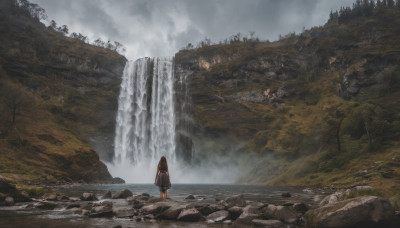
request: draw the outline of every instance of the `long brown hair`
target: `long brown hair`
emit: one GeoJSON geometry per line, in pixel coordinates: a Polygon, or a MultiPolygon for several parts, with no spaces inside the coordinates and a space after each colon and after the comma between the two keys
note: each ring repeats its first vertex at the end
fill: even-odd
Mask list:
{"type": "Polygon", "coordinates": [[[162,156],[158,164],[158,167],[161,172],[161,170],[163,171],[167,171],[168,173],[168,166],[166,158],[163,156],[162,156]]]}

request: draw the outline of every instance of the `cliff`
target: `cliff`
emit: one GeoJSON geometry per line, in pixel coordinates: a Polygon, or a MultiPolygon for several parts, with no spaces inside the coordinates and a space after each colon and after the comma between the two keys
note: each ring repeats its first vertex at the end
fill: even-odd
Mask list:
{"type": "Polygon", "coordinates": [[[103,150],[98,151],[105,160],[110,159],[114,132],[115,117],[120,80],[126,59],[114,51],[90,45],[79,40],[66,37],[62,34],[46,27],[24,9],[15,5],[12,1],[2,1],[0,5],[0,61],[0,84],[1,90],[0,101],[0,173],[22,183],[65,183],[81,181],[86,182],[112,182],[112,177],[93,148],[103,150]]]}
{"type": "Polygon", "coordinates": [[[191,72],[189,89],[193,106],[195,147],[206,147],[206,151],[197,156],[210,156],[214,153],[224,154],[236,146],[236,157],[245,154],[256,157],[255,161],[247,165],[251,171],[245,174],[239,182],[247,184],[296,185],[349,186],[360,184],[367,184],[396,191],[400,190],[400,186],[393,181],[400,179],[400,152],[399,148],[400,116],[400,83],[400,46],[397,40],[400,34],[400,9],[394,7],[382,8],[374,8],[368,15],[331,15],[330,21],[323,26],[310,29],[298,35],[292,34],[276,42],[260,42],[256,40],[242,40],[224,44],[217,44],[189,50],[181,50],[175,57],[177,67],[191,72]],[[221,142],[217,145],[209,146],[211,140],[221,142]]]}

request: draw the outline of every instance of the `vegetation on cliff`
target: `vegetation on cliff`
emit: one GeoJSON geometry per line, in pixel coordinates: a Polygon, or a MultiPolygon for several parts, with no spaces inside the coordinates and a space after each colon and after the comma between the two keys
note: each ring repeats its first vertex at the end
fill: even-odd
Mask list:
{"type": "Polygon", "coordinates": [[[191,78],[191,93],[194,105],[194,116],[196,124],[197,145],[212,140],[228,137],[246,145],[237,152],[258,155],[258,160],[253,166],[252,171],[242,178],[240,182],[249,184],[298,185],[350,186],[358,184],[370,184],[377,188],[399,193],[400,163],[399,139],[400,135],[400,68],[398,64],[400,59],[400,46],[397,41],[400,34],[400,4],[389,1],[374,3],[367,1],[357,1],[352,8],[343,8],[338,12],[332,12],[329,20],[324,26],[312,28],[298,35],[290,34],[275,42],[263,42],[243,40],[226,44],[205,45],[194,49],[181,50],[176,56],[176,62],[183,67],[193,71],[191,78]]]}
{"type": "Polygon", "coordinates": [[[114,119],[117,108],[117,102],[116,98],[119,90],[120,78],[126,59],[115,51],[100,47],[89,45],[78,39],[66,37],[61,33],[47,27],[39,21],[44,12],[41,8],[34,4],[29,5],[26,1],[19,1],[27,5],[11,1],[0,1],[0,72],[0,154],[0,174],[24,183],[62,183],[75,181],[96,182],[111,181],[111,177],[105,165],[100,161],[99,157],[93,149],[90,139],[97,137],[102,137],[102,141],[107,142],[106,137],[112,138],[114,128],[114,119]],[[97,131],[103,135],[98,136],[97,131]]]}

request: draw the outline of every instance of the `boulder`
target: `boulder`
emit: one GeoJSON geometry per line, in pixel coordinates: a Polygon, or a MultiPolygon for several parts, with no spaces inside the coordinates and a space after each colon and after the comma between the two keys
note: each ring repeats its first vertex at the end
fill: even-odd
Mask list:
{"type": "Polygon", "coordinates": [[[291,197],[291,194],[288,192],[284,192],[286,193],[282,193],[281,196],[285,198],[287,198],[291,197]]]}
{"type": "Polygon", "coordinates": [[[92,193],[88,193],[86,192],[82,194],[81,199],[81,200],[86,201],[94,201],[98,200],[96,196],[94,196],[96,195],[92,193]]]}
{"type": "Polygon", "coordinates": [[[248,211],[243,211],[241,215],[235,220],[234,225],[238,225],[239,226],[243,224],[244,225],[251,225],[252,220],[260,218],[258,214],[249,213],[248,211]]]}
{"type": "Polygon", "coordinates": [[[7,196],[6,198],[5,196],[4,204],[7,206],[13,206],[15,204],[14,199],[13,197],[7,196]]]}
{"type": "Polygon", "coordinates": [[[181,211],[177,219],[178,221],[193,222],[199,221],[202,217],[201,213],[196,209],[194,208],[190,208],[192,209],[185,209],[181,211]]]}
{"type": "Polygon", "coordinates": [[[243,208],[241,207],[235,206],[230,208],[229,207],[228,211],[230,215],[230,217],[234,220],[238,218],[242,213],[243,212],[243,208]]]}
{"type": "Polygon", "coordinates": [[[123,218],[132,217],[136,214],[137,214],[136,210],[132,208],[114,208],[113,211],[113,215],[114,213],[115,217],[119,218],[123,218]]]}
{"type": "Polygon", "coordinates": [[[298,219],[297,215],[291,210],[290,209],[289,207],[283,206],[268,205],[264,211],[264,216],[271,219],[276,219],[284,222],[289,224],[293,224],[297,223],[298,219]]]}
{"type": "Polygon", "coordinates": [[[82,206],[78,203],[71,203],[67,205],[66,209],[76,208],[80,208],[82,206]]]}
{"type": "Polygon", "coordinates": [[[100,206],[96,206],[92,208],[90,212],[89,217],[112,217],[113,215],[113,213],[112,206],[106,205],[102,205],[100,206]]]}
{"type": "Polygon", "coordinates": [[[41,202],[37,204],[36,203],[36,208],[38,208],[44,210],[51,210],[55,209],[58,205],[56,203],[44,201],[45,202],[41,202]]]}
{"type": "Polygon", "coordinates": [[[144,205],[145,204],[139,201],[135,200],[132,202],[133,207],[132,205],[132,207],[135,209],[139,209],[143,207],[144,205]]]}
{"type": "Polygon", "coordinates": [[[249,213],[252,214],[259,214],[260,212],[260,211],[259,207],[250,205],[247,206],[243,208],[243,212],[249,213]]]}
{"type": "Polygon", "coordinates": [[[112,198],[115,199],[125,199],[129,197],[133,196],[133,194],[130,190],[126,189],[125,189],[123,190],[122,190],[118,192],[114,195],[113,196],[112,198]]]}
{"type": "Polygon", "coordinates": [[[187,207],[187,205],[181,205],[177,204],[172,206],[160,214],[157,218],[164,219],[168,219],[173,220],[177,218],[181,212],[181,211],[187,207]]]}
{"type": "Polygon", "coordinates": [[[378,227],[383,227],[391,220],[394,215],[394,210],[389,200],[374,196],[362,196],[327,205],[323,207],[307,212],[305,216],[307,219],[306,224],[315,227],[328,227],[332,228],[339,227],[362,227],[366,225],[378,227]]]}
{"type": "Polygon", "coordinates": [[[303,214],[304,214],[309,210],[308,206],[304,203],[296,203],[293,205],[293,209],[297,212],[303,214]]]}
{"type": "Polygon", "coordinates": [[[196,198],[192,195],[188,195],[188,196],[184,198],[187,200],[192,200],[196,198]]]}
{"type": "Polygon", "coordinates": [[[215,205],[202,205],[204,206],[197,207],[195,208],[199,211],[200,211],[203,216],[206,216],[218,210],[219,210],[217,206],[215,205]]]}
{"type": "Polygon", "coordinates": [[[58,195],[57,198],[58,201],[69,201],[70,200],[68,196],[64,195],[58,195]]]}
{"type": "Polygon", "coordinates": [[[227,202],[227,207],[229,208],[235,206],[243,207],[246,206],[246,202],[243,196],[244,195],[235,195],[230,197],[229,197],[225,199],[226,204],[227,202]]]}
{"type": "Polygon", "coordinates": [[[343,196],[347,196],[351,194],[357,194],[357,192],[373,191],[374,189],[373,187],[369,186],[356,186],[352,188],[345,190],[341,190],[337,191],[334,193],[325,197],[320,203],[320,207],[327,205],[332,205],[340,201],[345,197],[343,196]]]}
{"type": "Polygon", "coordinates": [[[111,191],[107,191],[106,194],[105,192],[101,198],[104,199],[111,199],[112,198],[112,194],[111,191]]]}
{"type": "Polygon", "coordinates": [[[225,220],[229,217],[229,212],[225,210],[219,210],[221,211],[217,211],[212,213],[206,217],[206,220],[209,222],[221,222],[225,220]]]}
{"type": "Polygon", "coordinates": [[[281,221],[277,220],[267,220],[255,219],[253,220],[252,220],[251,224],[256,227],[276,228],[283,228],[285,227],[283,223],[281,221]]]}
{"type": "Polygon", "coordinates": [[[157,214],[161,213],[171,207],[172,206],[168,204],[163,202],[157,202],[159,203],[154,203],[146,205],[141,208],[141,211],[145,214],[157,214]]]}
{"type": "Polygon", "coordinates": [[[45,193],[42,197],[42,199],[49,201],[57,201],[58,199],[56,194],[50,193],[45,193]]]}

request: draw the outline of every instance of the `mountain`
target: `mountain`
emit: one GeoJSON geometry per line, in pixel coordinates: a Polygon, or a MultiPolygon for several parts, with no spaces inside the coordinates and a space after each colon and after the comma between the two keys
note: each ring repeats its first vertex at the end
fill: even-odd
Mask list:
{"type": "Polygon", "coordinates": [[[111,156],[118,93],[123,69],[126,59],[115,51],[87,44],[80,40],[67,37],[63,34],[40,23],[39,17],[44,10],[36,5],[28,3],[2,0],[0,4],[0,111],[0,174],[20,182],[29,184],[40,183],[99,182],[113,182],[112,177],[94,149],[104,149],[98,151],[105,160],[111,156]]]}
{"type": "Polygon", "coordinates": [[[400,34],[400,7],[393,5],[372,5],[358,1],[353,8],[343,8],[338,12],[331,13],[330,19],[324,26],[311,28],[298,35],[291,33],[275,42],[261,42],[254,38],[235,36],[229,42],[209,45],[209,42],[202,42],[199,48],[182,50],[174,56],[178,68],[191,72],[189,89],[193,106],[193,133],[197,147],[206,147],[200,156],[212,156],[215,152],[225,156],[235,143],[237,147],[234,157],[238,158],[243,154],[257,158],[248,165],[250,171],[241,178],[240,183],[247,184],[327,186],[339,187],[366,184],[389,191],[399,191],[400,165],[400,64],[400,45],[398,41],[400,34]],[[217,142],[212,147],[210,142],[217,142]]]}

